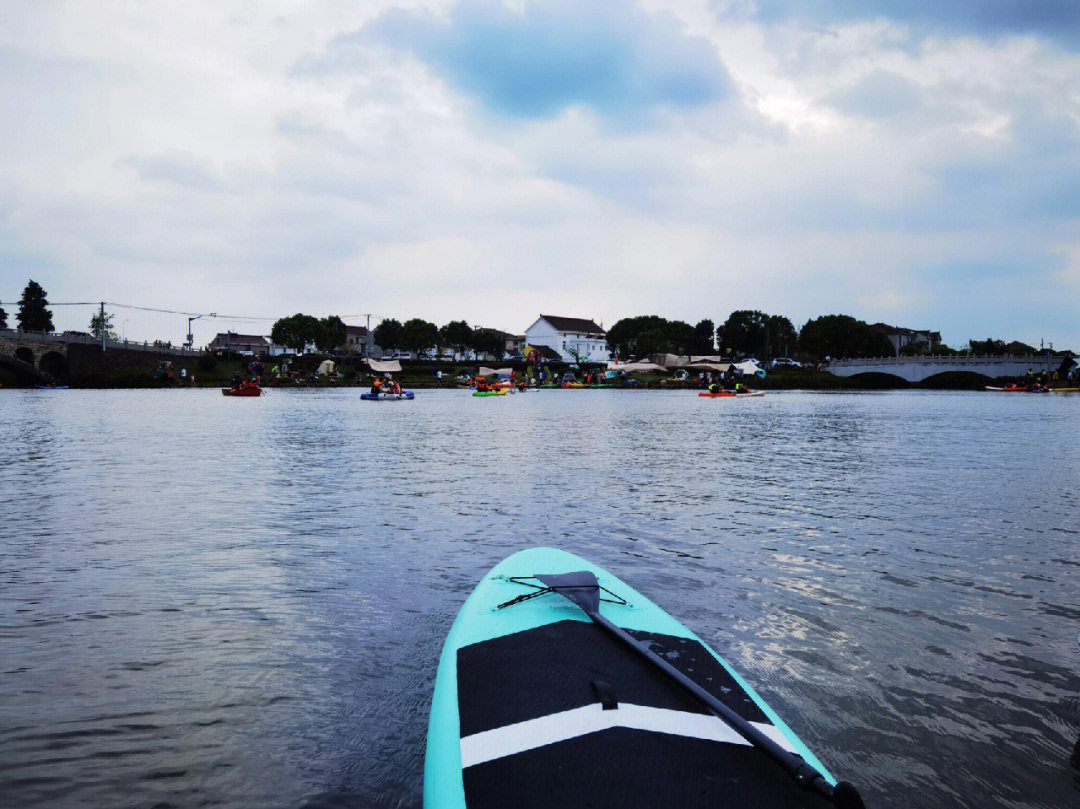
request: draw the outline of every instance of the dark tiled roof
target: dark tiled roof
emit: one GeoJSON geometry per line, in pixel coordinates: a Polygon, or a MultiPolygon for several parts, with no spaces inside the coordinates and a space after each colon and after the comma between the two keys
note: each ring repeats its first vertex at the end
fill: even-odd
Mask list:
{"type": "Polygon", "coordinates": [[[606,333],[602,328],[591,319],[573,318],[544,315],[539,316],[546,321],[559,331],[564,332],[570,332],[586,334],[597,334],[601,335],[606,333]]]}
{"type": "Polygon", "coordinates": [[[940,340],[940,333],[935,331],[921,330],[916,330],[900,327],[896,327],[880,322],[869,325],[871,330],[885,334],[890,334],[910,336],[915,336],[923,334],[928,334],[933,340],[940,340]]]}
{"type": "Polygon", "coordinates": [[[531,347],[531,348],[537,351],[540,358],[543,359],[557,361],[561,361],[562,359],[561,355],[551,347],[544,345],[531,347]]]}
{"type": "Polygon", "coordinates": [[[487,333],[496,335],[501,338],[506,339],[513,339],[515,335],[493,328],[480,327],[477,330],[483,333],[487,333]]]}
{"type": "Polygon", "coordinates": [[[218,333],[212,342],[214,345],[268,345],[267,341],[262,335],[245,335],[244,334],[231,333],[218,333]]]}
{"type": "Polygon", "coordinates": [[[351,335],[363,337],[367,335],[367,328],[360,326],[350,326],[346,325],[346,334],[351,335]]]}

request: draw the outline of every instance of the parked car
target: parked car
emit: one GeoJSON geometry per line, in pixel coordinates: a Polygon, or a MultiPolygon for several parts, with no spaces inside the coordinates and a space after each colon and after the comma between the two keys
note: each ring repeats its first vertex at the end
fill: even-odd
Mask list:
{"type": "Polygon", "coordinates": [[[803,367],[800,362],[784,357],[780,357],[772,360],[771,365],[772,369],[785,367],[794,368],[799,368],[803,367]]]}

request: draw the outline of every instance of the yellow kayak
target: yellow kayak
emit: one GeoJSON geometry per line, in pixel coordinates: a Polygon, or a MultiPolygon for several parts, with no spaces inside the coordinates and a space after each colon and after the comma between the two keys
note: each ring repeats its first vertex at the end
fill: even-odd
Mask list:
{"type": "Polygon", "coordinates": [[[1058,387],[1056,388],[1052,388],[1050,392],[1067,393],[1071,393],[1080,392],[1080,387],[1058,387]]]}

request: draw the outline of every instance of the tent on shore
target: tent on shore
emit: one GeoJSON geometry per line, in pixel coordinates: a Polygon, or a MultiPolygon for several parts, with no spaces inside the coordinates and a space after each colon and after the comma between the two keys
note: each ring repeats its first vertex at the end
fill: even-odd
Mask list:
{"type": "Polygon", "coordinates": [[[398,360],[379,361],[368,358],[366,361],[373,372],[380,373],[394,373],[401,372],[401,366],[398,360]]]}
{"type": "Polygon", "coordinates": [[[666,372],[667,368],[659,364],[647,361],[642,361],[638,362],[633,362],[618,364],[609,364],[609,371],[621,371],[626,373],[635,372],[666,372]]]}

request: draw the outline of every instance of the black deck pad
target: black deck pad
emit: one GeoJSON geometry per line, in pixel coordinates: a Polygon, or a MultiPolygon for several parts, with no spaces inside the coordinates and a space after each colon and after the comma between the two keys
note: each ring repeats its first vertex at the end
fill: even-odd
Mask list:
{"type": "Polygon", "coordinates": [[[680,809],[788,809],[795,807],[833,809],[827,800],[803,790],[760,751],[747,746],[717,743],[672,735],[614,728],[479,764],[463,770],[466,803],[469,809],[584,809],[659,809],[669,807],[680,809]]]}
{"type": "MultiPolygon", "coordinates": [[[[458,652],[458,699],[462,737],[599,702],[591,682],[600,680],[609,686],[611,698],[620,703],[708,714],[709,710],[665,675],[594,624],[568,620],[462,647],[458,652]]],[[[768,722],[767,718],[725,669],[699,642],[688,638],[635,631],[628,632],[637,639],[648,643],[651,649],[749,722],[768,722]]]]}

